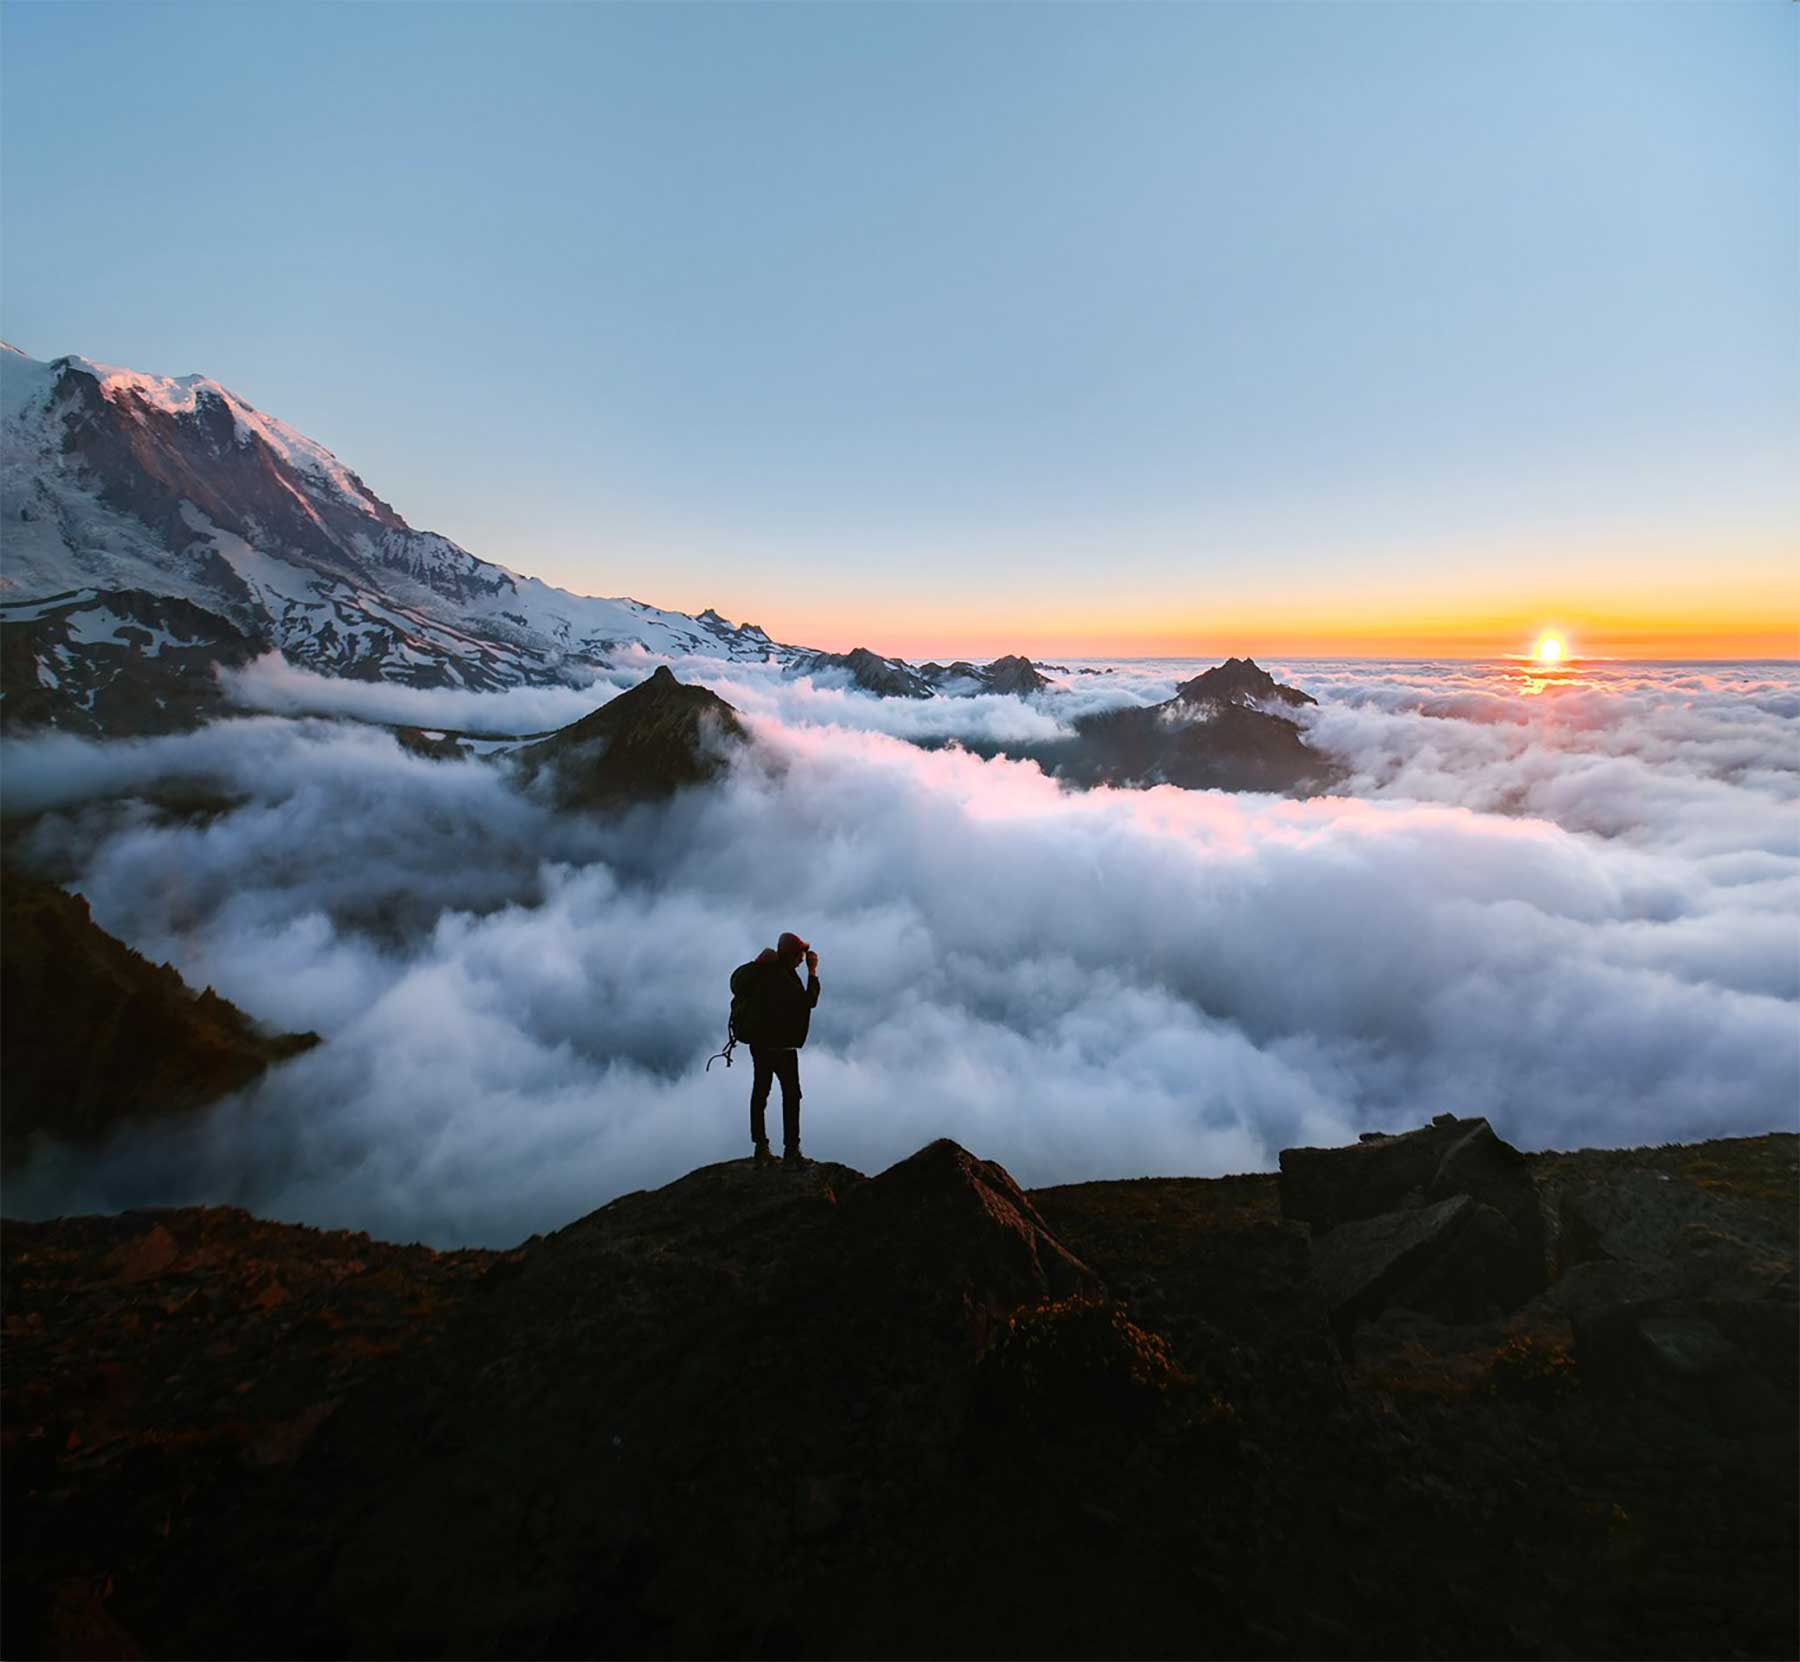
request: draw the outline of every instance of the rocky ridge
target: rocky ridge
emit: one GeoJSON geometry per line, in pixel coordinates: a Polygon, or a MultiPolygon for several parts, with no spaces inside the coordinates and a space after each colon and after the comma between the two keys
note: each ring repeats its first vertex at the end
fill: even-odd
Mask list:
{"type": "Polygon", "coordinates": [[[9,1654],[1585,1656],[1791,1655],[1795,1645],[1795,1136],[1656,1149],[1519,1156],[1483,1122],[1443,1118],[1420,1132],[1338,1150],[1288,1151],[1281,1175],[1095,1183],[1026,1193],[1000,1168],[942,1141],[872,1179],[828,1162],[795,1174],[733,1161],[621,1200],[509,1253],[431,1254],[204,1209],[5,1226],[6,1643],[9,1654]],[[1350,1271],[1414,1231],[1347,1299],[1350,1271]]]}
{"type": "Polygon", "coordinates": [[[85,898],[9,868],[0,882],[0,1007],[4,1008],[6,1052],[5,1106],[0,1147],[8,1164],[24,1155],[40,1133],[69,1144],[95,1141],[130,1121],[192,1110],[247,1084],[267,1067],[317,1045],[318,1035],[271,1033],[209,987],[196,994],[170,964],[155,965],[95,924],[85,898]]]}

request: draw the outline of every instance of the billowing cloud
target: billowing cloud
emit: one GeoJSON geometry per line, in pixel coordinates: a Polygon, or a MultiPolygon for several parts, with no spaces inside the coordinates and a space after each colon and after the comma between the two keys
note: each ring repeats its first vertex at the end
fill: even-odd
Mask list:
{"type": "MultiPolygon", "coordinates": [[[[905,743],[944,701],[900,705],[734,665],[703,677],[744,711],[759,745],[721,786],[612,818],[554,817],[488,763],[428,764],[370,728],[260,717],[143,744],[13,743],[6,761],[8,801],[54,808],[25,851],[70,876],[106,927],[280,1027],[316,1027],[329,1041],[205,1116],[80,1155],[51,1149],[8,1189],[9,1210],[36,1212],[201,1200],[440,1243],[509,1241],[746,1147],[747,1067],[702,1069],[722,1037],[729,969],[789,927],[819,944],[825,991],[803,1063],[809,1149],[872,1170],[943,1134],[1004,1162],[1024,1181],[1267,1168],[1282,1145],[1413,1123],[1436,1110],[1486,1114],[1523,1146],[1644,1143],[1793,1125],[1800,1094],[1799,676],[1639,670],[1541,695],[1465,666],[1272,665],[1322,699],[1310,735],[1352,772],[1347,794],[1308,802],[1172,790],[1068,792],[1027,763],[905,743]],[[163,780],[204,785],[230,806],[191,822],[113,799],[163,780]]],[[[1093,697],[1141,703],[1167,696],[1182,666],[1123,665],[1093,697]]],[[[953,719],[1055,723],[1058,705],[1009,700],[953,719]]]]}

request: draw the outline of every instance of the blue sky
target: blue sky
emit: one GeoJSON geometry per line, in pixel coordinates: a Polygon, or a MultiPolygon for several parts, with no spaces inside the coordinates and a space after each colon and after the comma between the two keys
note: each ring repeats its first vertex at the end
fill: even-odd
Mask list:
{"type": "Polygon", "coordinates": [[[5,5],[0,330],[39,357],[70,351],[161,373],[206,372],[330,446],[415,523],[566,586],[751,617],[784,638],[903,651],[1474,647],[1543,623],[1610,645],[1686,620],[1743,618],[1796,636],[1797,410],[1797,7],[1759,1],[1701,5],[5,5]]]}

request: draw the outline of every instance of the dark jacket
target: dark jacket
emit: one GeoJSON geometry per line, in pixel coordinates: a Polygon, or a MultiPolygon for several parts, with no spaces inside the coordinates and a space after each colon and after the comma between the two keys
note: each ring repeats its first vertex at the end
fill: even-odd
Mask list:
{"type": "Polygon", "coordinates": [[[800,1048],[807,1042],[811,1012],[820,997],[820,983],[816,974],[809,975],[803,986],[797,972],[773,958],[742,967],[745,984],[745,1017],[737,1023],[738,1036],[756,1048],[800,1048]]]}

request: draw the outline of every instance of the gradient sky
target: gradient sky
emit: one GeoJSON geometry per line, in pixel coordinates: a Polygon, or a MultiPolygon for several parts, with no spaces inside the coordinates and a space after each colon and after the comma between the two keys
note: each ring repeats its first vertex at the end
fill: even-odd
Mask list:
{"type": "Polygon", "coordinates": [[[1800,653],[1800,9],[1782,0],[1696,5],[49,5],[0,5],[0,334],[41,358],[70,351],[159,373],[205,372],[330,446],[414,523],[565,586],[757,620],[781,639],[900,652],[1483,652],[1516,650],[1554,626],[1580,651],[1701,657],[1800,653]]]}

